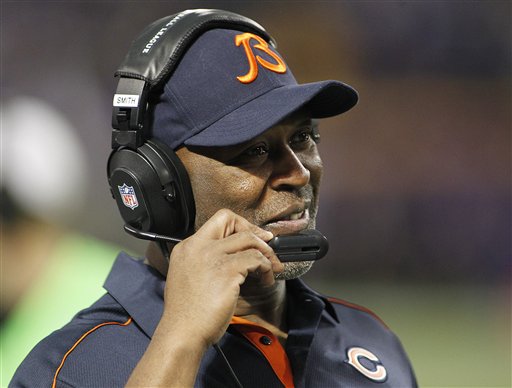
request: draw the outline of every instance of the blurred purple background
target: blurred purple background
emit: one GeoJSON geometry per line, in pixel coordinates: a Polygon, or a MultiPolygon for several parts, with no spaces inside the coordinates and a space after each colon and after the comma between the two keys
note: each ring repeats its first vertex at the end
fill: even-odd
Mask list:
{"type": "MultiPolygon", "coordinates": [[[[200,5],[242,13],[262,23],[277,40],[279,48],[300,82],[334,78],[352,84],[360,93],[360,104],[348,114],[323,121],[321,150],[326,168],[322,191],[319,227],[331,239],[330,257],[316,267],[312,275],[358,278],[457,280],[473,282],[504,282],[510,276],[510,154],[511,98],[510,3],[506,1],[459,2],[210,2],[200,5]]],[[[79,215],[63,222],[80,230],[141,252],[143,245],[124,234],[106,183],[105,162],[109,152],[110,126],[110,104],[115,85],[113,74],[136,34],[150,21],[200,4],[192,2],[41,2],[2,2],[2,101],[21,95],[36,96],[55,106],[74,125],[88,155],[87,200],[79,215]]]]}

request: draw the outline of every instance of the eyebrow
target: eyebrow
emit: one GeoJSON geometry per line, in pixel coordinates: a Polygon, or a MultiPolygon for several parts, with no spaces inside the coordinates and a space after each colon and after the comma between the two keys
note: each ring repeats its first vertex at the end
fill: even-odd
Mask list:
{"type": "Polygon", "coordinates": [[[319,126],[319,121],[318,119],[308,118],[298,123],[297,126],[298,128],[306,126],[310,126],[313,131],[318,132],[319,126]]]}
{"type": "Polygon", "coordinates": [[[292,122],[291,124],[295,124],[296,127],[300,127],[308,125],[315,126],[315,127],[318,126],[318,121],[317,119],[309,118],[305,118],[295,123],[292,122]]]}

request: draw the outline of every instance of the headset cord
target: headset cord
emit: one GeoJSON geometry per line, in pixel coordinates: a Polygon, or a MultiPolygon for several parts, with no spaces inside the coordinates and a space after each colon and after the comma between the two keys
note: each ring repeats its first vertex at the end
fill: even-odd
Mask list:
{"type": "Polygon", "coordinates": [[[162,241],[158,240],[160,241],[157,241],[159,247],[167,262],[169,262],[170,258],[170,252],[166,242],[162,241]]]}
{"type": "Polygon", "coordinates": [[[236,374],[232,368],[230,364],[222,350],[217,343],[213,345],[214,348],[223,360],[229,371],[237,387],[238,388],[243,388],[243,386],[240,382],[236,374]]]}

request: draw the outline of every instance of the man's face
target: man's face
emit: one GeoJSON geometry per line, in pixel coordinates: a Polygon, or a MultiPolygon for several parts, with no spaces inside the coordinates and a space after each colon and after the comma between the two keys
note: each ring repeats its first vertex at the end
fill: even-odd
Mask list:
{"type": "MultiPolygon", "coordinates": [[[[252,223],[277,235],[286,234],[314,228],[318,205],[318,193],[322,172],[322,162],[318,152],[315,136],[318,132],[311,119],[303,112],[292,115],[254,139],[238,145],[223,147],[186,147],[179,149],[177,153],[187,169],[191,181],[196,207],[196,230],[220,209],[227,208],[242,216],[252,223]]],[[[300,276],[311,267],[311,261],[300,263],[286,263],[284,272],[278,278],[292,278],[300,276]]]]}

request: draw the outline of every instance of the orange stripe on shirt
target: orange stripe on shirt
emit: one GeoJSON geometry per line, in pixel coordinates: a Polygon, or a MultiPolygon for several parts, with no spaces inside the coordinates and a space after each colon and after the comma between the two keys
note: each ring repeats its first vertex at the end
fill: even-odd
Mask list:
{"type": "Polygon", "coordinates": [[[274,372],[281,382],[286,388],[294,388],[292,371],[288,357],[284,349],[276,337],[271,332],[255,323],[240,317],[232,317],[230,324],[232,325],[264,355],[274,372]],[[269,345],[265,345],[259,341],[264,336],[269,337],[273,342],[269,345]]]}
{"type": "Polygon", "coordinates": [[[65,354],[60,364],[55,373],[52,385],[52,388],[56,387],[57,378],[67,358],[71,353],[87,336],[101,327],[108,325],[113,325],[126,326],[133,322],[131,316],[127,321],[123,323],[119,322],[106,322],[98,325],[88,331],[79,338],[74,344],[65,354]]]}
{"type": "Polygon", "coordinates": [[[389,328],[383,320],[377,315],[374,312],[367,308],[347,301],[340,299],[332,297],[327,298],[329,302],[339,304],[367,313],[372,316],[378,321],[387,329],[389,330],[389,328]]]}

